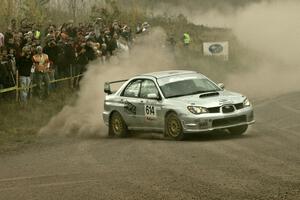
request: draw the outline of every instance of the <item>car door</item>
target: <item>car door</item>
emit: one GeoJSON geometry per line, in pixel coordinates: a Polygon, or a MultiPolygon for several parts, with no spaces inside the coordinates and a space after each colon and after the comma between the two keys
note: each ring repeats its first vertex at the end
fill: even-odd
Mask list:
{"type": "Polygon", "coordinates": [[[139,98],[142,81],[143,80],[137,79],[132,81],[125,87],[125,88],[121,95],[121,101],[124,105],[123,109],[122,114],[127,125],[131,128],[140,127],[141,125],[141,121],[140,119],[144,116],[142,104],[141,106],[141,99],[139,98]]]}
{"type": "Polygon", "coordinates": [[[157,87],[153,80],[148,79],[144,79],[141,86],[141,90],[140,94],[141,102],[143,108],[144,114],[142,119],[143,123],[143,127],[146,129],[157,130],[161,128],[162,120],[162,111],[161,98],[157,87]],[[157,98],[153,98],[156,94],[157,98]]]}

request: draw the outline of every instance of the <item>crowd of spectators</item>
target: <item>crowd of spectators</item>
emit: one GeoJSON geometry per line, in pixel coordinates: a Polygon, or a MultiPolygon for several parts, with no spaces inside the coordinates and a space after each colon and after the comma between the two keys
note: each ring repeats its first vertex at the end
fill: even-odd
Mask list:
{"type": "MultiPolygon", "coordinates": [[[[5,32],[0,33],[0,89],[16,86],[16,74],[18,70],[20,78],[20,85],[25,88],[34,82],[39,83],[39,79],[45,83],[52,80],[67,77],[74,76],[84,73],[89,62],[98,58],[103,62],[107,61],[119,51],[128,51],[132,45],[133,37],[131,28],[127,25],[115,19],[112,23],[107,23],[101,18],[96,18],[93,23],[80,23],[76,26],[72,20],[59,26],[49,21],[43,27],[42,25],[29,23],[27,19],[23,20],[19,23],[12,19],[10,25],[5,32]],[[38,77],[38,73],[43,73],[45,76],[38,77]],[[47,57],[41,57],[43,53],[47,57]]],[[[135,33],[140,33],[144,31],[149,27],[149,23],[144,23],[137,26],[135,33]]],[[[20,98],[26,101],[27,97],[27,92],[24,88],[20,98]]],[[[47,89],[43,96],[47,95],[47,89]]]]}

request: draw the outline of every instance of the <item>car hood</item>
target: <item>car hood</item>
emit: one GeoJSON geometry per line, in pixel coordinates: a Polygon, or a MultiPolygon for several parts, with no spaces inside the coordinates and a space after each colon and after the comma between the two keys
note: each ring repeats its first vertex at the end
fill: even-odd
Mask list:
{"type": "Polygon", "coordinates": [[[213,92],[187,96],[172,98],[170,98],[167,100],[173,103],[183,103],[189,105],[201,106],[209,108],[212,107],[217,107],[228,104],[235,104],[242,103],[245,99],[246,97],[241,94],[225,90],[223,91],[219,91],[214,94],[213,93],[213,92]]]}

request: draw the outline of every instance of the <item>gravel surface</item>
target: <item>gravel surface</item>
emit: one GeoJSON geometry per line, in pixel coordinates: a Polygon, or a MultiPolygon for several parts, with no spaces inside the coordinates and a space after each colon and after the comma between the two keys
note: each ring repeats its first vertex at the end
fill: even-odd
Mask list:
{"type": "Polygon", "coordinates": [[[255,104],[255,111],[257,123],[249,129],[246,135],[239,137],[230,136],[223,132],[217,132],[213,134],[202,134],[189,136],[186,141],[179,142],[165,139],[160,134],[135,134],[126,139],[106,138],[42,138],[40,144],[20,153],[0,155],[0,199],[7,200],[32,199],[53,200],[62,199],[66,200],[101,199],[202,199],[281,200],[300,200],[300,93],[294,93],[279,98],[260,101],[255,104]]]}

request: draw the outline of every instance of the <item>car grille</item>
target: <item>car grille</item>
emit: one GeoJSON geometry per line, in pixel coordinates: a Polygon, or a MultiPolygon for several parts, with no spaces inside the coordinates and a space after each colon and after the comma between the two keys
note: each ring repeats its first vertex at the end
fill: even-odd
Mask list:
{"type": "MultiPolygon", "coordinates": [[[[234,103],[234,107],[233,106],[231,106],[231,107],[227,109],[223,107],[222,108],[222,112],[225,113],[229,113],[234,112],[234,108],[237,110],[243,109],[244,107],[243,103],[237,103],[239,104],[235,104],[234,103]]],[[[214,107],[210,108],[208,108],[206,109],[210,112],[208,113],[220,113],[220,108],[222,107],[214,107]]]]}
{"type": "Polygon", "coordinates": [[[211,108],[207,108],[210,114],[211,113],[219,113],[220,111],[220,107],[213,107],[211,108]]]}
{"type": "Polygon", "coordinates": [[[232,117],[228,118],[220,119],[213,120],[212,126],[214,127],[218,127],[223,126],[233,125],[245,122],[247,121],[246,116],[247,115],[242,115],[244,116],[232,117]]]}
{"type": "Polygon", "coordinates": [[[222,108],[222,112],[225,113],[230,113],[235,111],[234,107],[231,105],[226,105],[228,106],[223,106],[222,108]]]}
{"type": "Polygon", "coordinates": [[[234,104],[235,108],[238,110],[244,108],[244,107],[243,103],[238,103],[240,104],[234,104]]]}

